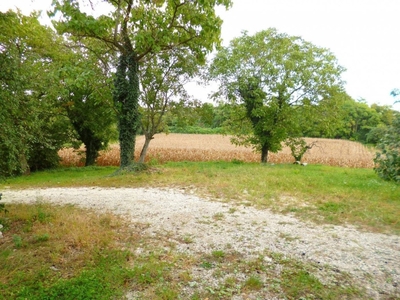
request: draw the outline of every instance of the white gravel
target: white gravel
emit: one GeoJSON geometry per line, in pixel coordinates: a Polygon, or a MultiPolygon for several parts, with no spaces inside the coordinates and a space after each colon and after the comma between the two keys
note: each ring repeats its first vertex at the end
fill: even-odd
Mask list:
{"type": "Polygon", "coordinates": [[[150,225],[145,234],[156,235],[167,233],[180,238],[189,237],[193,242],[178,244],[178,250],[190,252],[209,252],[216,249],[223,249],[229,244],[233,249],[250,256],[267,249],[274,252],[278,252],[290,257],[323,265],[327,264],[341,272],[348,272],[363,286],[367,289],[369,295],[375,299],[385,299],[390,294],[400,298],[400,236],[361,232],[352,227],[334,226],[329,225],[323,226],[303,222],[291,216],[275,214],[267,210],[259,210],[249,207],[223,203],[200,198],[192,194],[175,189],[127,188],[56,188],[29,190],[3,190],[3,202],[24,202],[47,201],[59,204],[76,204],[83,207],[110,211],[114,213],[126,215],[134,222],[146,223],[150,225]]]}

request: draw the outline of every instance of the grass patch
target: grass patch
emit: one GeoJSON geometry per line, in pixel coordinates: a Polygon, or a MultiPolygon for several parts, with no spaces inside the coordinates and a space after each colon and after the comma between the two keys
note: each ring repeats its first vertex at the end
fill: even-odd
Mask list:
{"type": "Polygon", "coordinates": [[[157,246],[151,245],[152,251],[141,255],[135,255],[121,248],[135,248],[144,242],[140,236],[140,225],[137,233],[131,230],[126,221],[111,214],[100,214],[70,206],[52,206],[40,203],[35,205],[17,204],[6,204],[8,213],[1,218],[0,223],[4,225],[0,248],[0,299],[120,299],[127,289],[145,290],[152,299],[171,299],[164,295],[176,295],[180,289],[167,283],[171,277],[172,265],[178,256],[156,255],[157,246]]]}
{"type": "Polygon", "coordinates": [[[366,299],[365,292],[354,285],[351,278],[348,274],[335,271],[327,266],[303,262],[285,257],[281,254],[267,251],[252,259],[247,259],[235,252],[228,252],[216,258],[213,251],[210,255],[204,255],[197,258],[203,271],[192,277],[190,283],[197,288],[188,299],[231,299],[238,295],[245,299],[361,299],[366,299]]]}

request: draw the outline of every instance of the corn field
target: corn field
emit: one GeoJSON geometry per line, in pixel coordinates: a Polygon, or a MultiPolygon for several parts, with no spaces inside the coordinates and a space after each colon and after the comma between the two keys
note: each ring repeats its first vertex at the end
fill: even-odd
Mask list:
{"type": "MultiPolygon", "coordinates": [[[[251,148],[239,147],[231,144],[229,136],[215,135],[187,134],[157,134],[150,144],[147,154],[146,162],[153,161],[160,163],[171,161],[229,161],[236,160],[246,162],[260,162],[260,154],[253,152],[251,148]]],[[[311,164],[321,164],[335,166],[361,168],[372,168],[375,155],[374,151],[357,142],[342,140],[326,139],[306,138],[307,144],[317,141],[316,145],[304,155],[302,161],[311,164]]],[[[65,166],[84,166],[84,161],[83,148],[79,150],[75,150],[71,148],[61,149],[59,153],[62,160],[61,164],[65,166]]],[[[112,144],[107,150],[101,151],[100,155],[97,161],[97,165],[102,166],[119,166],[119,148],[118,144],[112,144]]],[[[268,162],[276,164],[283,163],[293,163],[294,160],[288,147],[284,147],[279,153],[270,153],[268,162]]],[[[138,158],[144,142],[144,136],[139,136],[136,141],[135,158],[138,158]]]]}

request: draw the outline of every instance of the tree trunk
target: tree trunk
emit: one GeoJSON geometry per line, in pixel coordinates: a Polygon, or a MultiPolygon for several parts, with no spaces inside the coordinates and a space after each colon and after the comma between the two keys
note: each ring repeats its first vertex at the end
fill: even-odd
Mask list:
{"type": "Polygon", "coordinates": [[[134,52],[129,53],[122,53],[119,59],[114,85],[115,87],[113,98],[116,107],[119,112],[118,117],[119,140],[120,146],[120,168],[127,168],[134,160],[134,154],[136,137],[139,126],[139,89],[138,62],[134,52]]]}
{"type": "Polygon", "coordinates": [[[267,144],[266,146],[265,143],[262,147],[261,152],[261,163],[267,163],[268,159],[269,148],[267,144]]]}
{"type": "Polygon", "coordinates": [[[21,153],[19,156],[19,160],[21,169],[21,173],[24,175],[29,175],[30,173],[30,167],[27,160],[25,153],[21,153]]]}
{"type": "Polygon", "coordinates": [[[85,154],[86,154],[85,166],[90,166],[94,165],[98,156],[98,152],[101,145],[101,143],[94,140],[95,141],[91,141],[86,144],[85,143],[86,150],[85,154]]]}
{"type": "Polygon", "coordinates": [[[139,163],[144,163],[147,152],[150,142],[154,137],[154,135],[152,134],[145,134],[145,141],[142,149],[140,154],[139,163]]]}

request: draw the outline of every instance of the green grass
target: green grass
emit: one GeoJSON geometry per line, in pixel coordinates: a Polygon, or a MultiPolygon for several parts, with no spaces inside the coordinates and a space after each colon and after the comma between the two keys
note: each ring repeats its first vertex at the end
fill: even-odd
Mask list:
{"type": "Polygon", "coordinates": [[[269,208],[276,212],[283,213],[290,213],[302,219],[325,224],[352,224],[363,230],[396,234],[400,234],[400,185],[383,181],[370,169],[360,169],[333,167],[318,165],[309,165],[305,167],[287,164],[277,165],[265,165],[245,163],[239,164],[232,162],[177,162],[155,167],[141,173],[115,175],[117,168],[109,167],[69,168],[35,173],[28,176],[9,179],[0,186],[5,193],[4,188],[22,188],[88,186],[117,187],[141,187],[145,186],[154,187],[173,187],[196,188],[197,193],[221,200],[252,205],[262,208],[269,208]]]}

